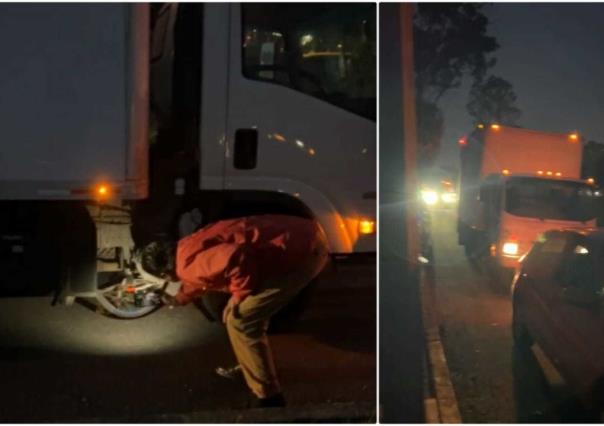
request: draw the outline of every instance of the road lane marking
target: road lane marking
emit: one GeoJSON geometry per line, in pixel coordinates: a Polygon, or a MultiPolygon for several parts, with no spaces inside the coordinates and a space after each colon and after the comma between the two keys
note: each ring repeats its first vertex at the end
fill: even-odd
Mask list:
{"type": "Polygon", "coordinates": [[[558,387],[562,386],[566,383],[558,370],[550,359],[543,351],[538,344],[533,344],[531,349],[546,379],[550,386],[554,387],[558,387]]]}

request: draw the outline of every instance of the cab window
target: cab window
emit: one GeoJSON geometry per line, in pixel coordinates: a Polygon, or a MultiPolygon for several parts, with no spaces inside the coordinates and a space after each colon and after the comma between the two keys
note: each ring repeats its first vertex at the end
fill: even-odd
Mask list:
{"type": "Polygon", "coordinates": [[[242,15],[243,75],[248,78],[282,85],[328,102],[372,120],[376,118],[376,4],[266,4],[242,4],[242,15]]]}
{"type": "Polygon", "coordinates": [[[596,280],[594,264],[594,257],[586,245],[580,243],[573,245],[569,251],[565,263],[561,269],[560,282],[564,287],[574,287],[593,292],[599,291],[600,289],[596,280]]]}
{"type": "Polygon", "coordinates": [[[533,277],[548,279],[554,276],[559,268],[568,241],[566,235],[562,233],[546,234],[540,237],[531,250],[525,264],[528,271],[533,277]]]}

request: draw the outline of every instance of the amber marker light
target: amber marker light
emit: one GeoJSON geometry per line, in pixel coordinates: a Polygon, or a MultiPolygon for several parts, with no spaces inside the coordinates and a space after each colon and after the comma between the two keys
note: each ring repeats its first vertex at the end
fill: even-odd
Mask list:
{"type": "Polygon", "coordinates": [[[110,185],[106,184],[102,183],[104,184],[99,184],[94,187],[93,193],[96,198],[97,199],[102,201],[107,199],[111,197],[112,191],[112,189],[110,185]]]}
{"type": "Polygon", "coordinates": [[[502,172],[503,175],[509,175],[510,173],[508,169],[503,169],[502,172]]]}
{"type": "Polygon", "coordinates": [[[595,179],[590,177],[590,178],[587,179],[587,181],[589,184],[593,184],[595,183],[595,179]]]}
{"type": "Polygon", "coordinates": [[[538,176],[539,175],[543,175],[544,172],[542,170],[538,170],[540,171],[537,171],[538,176]]]}
{"type": "Polygon", "coordinates": [[[492,130],[500,130],[500,125],[498,124],[493,124],[490,126],[492,130]]]}
{"type": "Polygon", "coordinates": [[[579,135],[576,133],[571,133],[569,136],[569,140],[573,142],[575,142],[579,140],[579,135]]]}
{"type": "Polygon", "coordinates": [[[368,219],[363,219],[359,221],[358,228],[360,234],[370,234],[375,233],[375,221],[367,220],[368,219]]]}

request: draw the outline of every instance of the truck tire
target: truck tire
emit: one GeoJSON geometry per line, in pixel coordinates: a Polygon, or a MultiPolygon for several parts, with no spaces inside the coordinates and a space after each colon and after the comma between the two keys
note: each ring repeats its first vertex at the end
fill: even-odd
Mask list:
{"type": "Polygon", "coordinates": [[[269,327],[269,333],[284,333],[295,329],[296,325],[306,311],[312,300],[316,287],[317,280],[314,279],[306,286],[284,307],[272,317],[269,327]]]}
{"type": "Polygon", "coordinates": [[[484,232],[471,229],[468,229],[466,235],[466,242],[464,246],[466,256],[471,260],[475,260],[484,257],[488,255],[489,245],[488,241],[484,232]]]}
{"type": "Polygon", "coordinates": [[[504,293],[510,295],[511,287],[514,275],[514,269],[504,267],[497,265],[496,276],[497,281],[500,288],[504,293]]]}

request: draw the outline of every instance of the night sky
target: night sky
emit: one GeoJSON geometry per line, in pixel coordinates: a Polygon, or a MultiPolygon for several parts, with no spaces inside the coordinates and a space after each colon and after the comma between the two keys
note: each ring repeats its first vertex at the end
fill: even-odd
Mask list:
{"type": "MultiPolygon", "coordinates": [[[[517,104],[522,111],[520,126],[540,130],[565,132],[577,130],[587,139],[604,143],[604,4],[522,4],[501,3],[486,5],[483,10],[490,20],[489,33],[497,38],[501,48],[494,53],[498,60],[491,72],[509,80],[513,85],[518,98],[517,104]]],[[[445,130],[441,151],[440,164],[450,164],[458,159],[456,142],[459,137],[469,131],[472,122],[465,108],[469,86],[468,80],[462,88],[450,91],[441,103],[445,116],[445,130]]]]}

